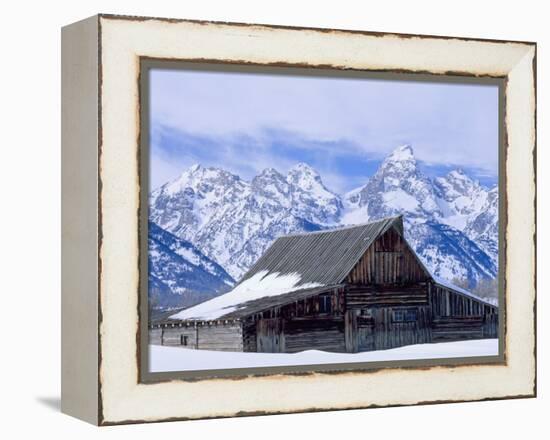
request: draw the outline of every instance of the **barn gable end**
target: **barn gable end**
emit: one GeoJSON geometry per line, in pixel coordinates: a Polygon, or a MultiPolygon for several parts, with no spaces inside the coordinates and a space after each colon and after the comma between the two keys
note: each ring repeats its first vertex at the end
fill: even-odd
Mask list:
{"type": "Polygon", "coordinates": [[[352,284],[378,285],[391,284],[411,284],[421,282],[425,282],[430,278],[430,274],[423,265],[402,235],[402,222],[397,218],[389,229],[376,238],[347,276],[345,282],[352,284]]]}

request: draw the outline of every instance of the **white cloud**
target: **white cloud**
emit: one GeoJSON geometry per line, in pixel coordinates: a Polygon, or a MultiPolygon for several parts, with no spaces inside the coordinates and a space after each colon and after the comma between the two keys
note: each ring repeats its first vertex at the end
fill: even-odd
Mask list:
{"type": "MultiPolygon", "coordinates": [[[[480,169],[490,174],[496,175],[498,163],[498,90],[493,86],[352,79],[187,71],[183,70],[154,70],[151,74],[151,114],[153,127],[165,126],[200,136],[233,140],[217,151],[219,165],[230,164],[246,174],[261,170],[267,166],[284,169],[291,165],[289,159],[278,155],[271,148],[270,138],[273,129],[280,135],[285,132],[292,136],[297,148],[306,149],[316,148],[320,155],[329,154],[336,149],[350,153],[381,157],[403,142],[413,144],[417,158],[431,164],[452,164],[480,169]],[[234,140],[244,135],[253,141],[256,149],[249,149],[246,157],[242,157],[242,150],[233,148],[234,140]]],[[[338,180],[335,174],[332,179],[336,185],[338,180]]],[[[326,169],[324,175],[330,175],[330,169],[326,169]]],[[[166,169],[170,170],[170,164],[164,164],[166,169]]]]}

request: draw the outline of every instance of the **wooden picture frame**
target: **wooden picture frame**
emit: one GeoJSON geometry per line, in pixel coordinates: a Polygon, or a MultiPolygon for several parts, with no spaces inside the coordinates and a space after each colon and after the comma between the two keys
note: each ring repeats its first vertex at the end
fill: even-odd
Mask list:
{"type": "Polygon", "coordinates": [[[98,425],[390,406],[536,396],[535,264],[536,140],[536,45],[532,43],[303,28],[104,15],[95,16],[62,29],[62,412],[98,425]],[[341,75],[402,75],[409,78],[499,84],[502,122],[499,188],[502,194],[500,240],[499,355],[493,358],[464,359],[335,366],[233,371],[224,373],[152,375],[143,369],[147,362],[143,342],[147,338],[146,305],[143,235],[146,228],[146,150],[143,146],[146,125],[142,113],[145,104],[142,76],[148,65],[157,62],[207,64],[220,69],[258,68],[291,69],[341,75]]]}

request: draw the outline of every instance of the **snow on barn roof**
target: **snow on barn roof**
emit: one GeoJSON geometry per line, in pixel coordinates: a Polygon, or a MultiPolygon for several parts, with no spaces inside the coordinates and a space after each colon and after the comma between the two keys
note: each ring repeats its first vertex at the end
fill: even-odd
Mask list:
{"type": "Polygon", "coordinates": [[[322,285],[314,283],[301,283],[299,274],[295,273],[282,275],[278,273],[270,274],[266,271],[262,271],[257,273],[243,282],[239,283],[232,291],[184,310],[170,317],[173,319],[189,319],[212,320],[225,316],[237,310],[239,305],[251,301],[268,296],[278,296],[298,289],[301,290],[315,288],[322,285]]]}
{"type": "Polygon", "coordinates": [[[205,321],[221,319],[237,319],[257,313],[275,306],[281,306],[332,289],[338,286],[325,286],[314,283],[300,283],[300,278],[298,274],[291,274],[279,276],[279,274],[268,274],[264,272],[260,272],[237,286],[230,292],[181,311],[169,317],[170,320],[196,320],[205,321]]]}

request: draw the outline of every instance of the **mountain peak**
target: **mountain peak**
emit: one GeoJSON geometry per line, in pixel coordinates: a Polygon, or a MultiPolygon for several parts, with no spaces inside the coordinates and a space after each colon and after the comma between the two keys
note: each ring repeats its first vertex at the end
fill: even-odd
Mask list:
{"type": "Polygon", "coordinates": [[[447,174],[447,177],[452,178],[458,179],[462,179],[466,178],[470,179],[468,175],[466,174],[462,168],[458,168],[451,171],[447,174]]]}
{"type": "Polygon", "coordinates": [[[240,181],[240,177],[220,168],[210,167],[206,167],[197,163],[186,169],[178,176],[174,179],[167,182],[157,189],[152,192],[153,198],[161,194],[168,196],[183,193],[196,192],[200,190],[209,191],[208,189],[214,183],[227,188],[240,181]],[[210,183],[205,186],[206,181],[210,183]]]}
{"type": "Polygon", "coordinates": [[[318,175],[318,172],[308,164],[303,162],[300,162],[296,164],[289,170],[289,173],[295,173],[297,172],[318,175]]]}
{"type": "Polygon", "coordinates": [[[301,162],[293,166],[288,172],[287,179],[289,183],[298,184],[304,185],[307,181],[308,182],[314,181],[322,185],[321,177],[317,171],[309,165],[305,163],[301,162]]]}
{"type": "MultiPolygon", "coordinates": [[[[395,149],[385,158],[375,175],[382,176],[392,176],[399,179],[398,180],[414,176],[421,178],[421,176],[417,168],[417,164],[412,147],[408,144],[399,146],[395,149]]],[[[400,182],[395,181],[396,185],[400,182]]]]}
{"type": "Polygon", "coordinates": [[[397,160],[401,161],[414,159],[414,152],[412,146],[409,144],[405,144],[400,146],[393,150],[391,154],[386,158],[393,161],[397,160]]]}
{"type": "MultiPolygon", "coordinates": [[[[473,179],[467,174],[466,174],[462,168],[458,168],[449,172],[443,179],[444,179],[455,187],[462,187],[466,188],[461,192],[471,192],[475,188],[479,187],[479,182],[473,179]]],[[[440,182],[441,178],[436,179],[436,181],[440,182]]]]}
{"type": "Polygon", "coordinates": [[[196,163],[188,168],[183,170],[173,181],[167,183],[167,185],[171,185],[175,184],[182,183],[188,184],[190,180],[195,179],[204,174],[206,169],[200,163],[196,163]]]}
{"type": "Polygon", "coordinates": [[[262,170],[258,177],[268,177],[283,178],[283,177],[280,172],[275,169],[275,168],[270,167],[262,170]]]}

